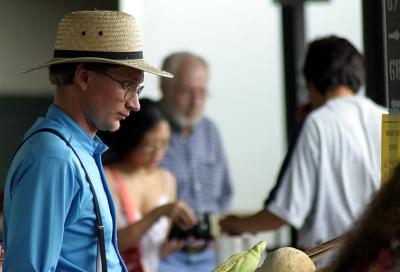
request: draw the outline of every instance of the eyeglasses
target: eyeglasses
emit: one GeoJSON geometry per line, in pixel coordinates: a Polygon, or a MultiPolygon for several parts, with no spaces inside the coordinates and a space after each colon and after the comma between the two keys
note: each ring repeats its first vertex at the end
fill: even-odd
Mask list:
{"type": "Polygon", "coordinates": [[[135,97],[135,94],[138,98],[142,92],[144,88],[144,85],[134,83],[130,81],[121,81],[117,79],[105,72],[102,72],[102,74],[114,81],[120,84],[122,88],[125,92],[124,97],[125,101],[128,101],[135,97]]]}
{"type": "Polygon", "coordinates": [[[160,151],[164,151],[168,148],[169,144],[168,142],[160,142],[158,143],[144,143],[141,145],[140,146],[143,151],[151,153],[150,152],[160,151]]]}
{"type": "Polygon", "coordinates": [[[194,91],[193,90],[179,89],[174,90],[176,91],[181,98],[186,99],[194,99],[194,98],[202,100],[206,99],[209,94],[208,90],[206,89],[202,89],[194,91]]]}

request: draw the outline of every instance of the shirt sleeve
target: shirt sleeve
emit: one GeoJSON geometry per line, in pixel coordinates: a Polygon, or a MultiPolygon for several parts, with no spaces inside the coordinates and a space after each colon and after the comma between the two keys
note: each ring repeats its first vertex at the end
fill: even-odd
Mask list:
{"type": "Polygon", "coordinates": [[[10,208],[7,223],[7,242],[5,250],[5,258],[4,265],[5,271],[55,271],[60,255],[63,238],[64,228],[71,204],[77,189],[74,182],[74,176],[72,167],[66,160],[50,158],[33,160],[29,166],[23,169],[18,179],[14,179],[10,194],[10,208]]]}
{"type": "Polygon", "coordinates": [[[219,200],[221,209],[223,211],[227,210],[230,206],[231,205],[232,189],[231,182],[228,170],[226,164],[224,166],[224,176],[222,182],[222,193],[219,200]]]}
{"type": "Polygon", "coordinates": [[[285,173],[283,173],[279,186],[275,189],[274,194],[266,203],[266,208],[270,211],[286,221],[299,230],[303,224],[311,210],[317,188],[318,164],[320,153],[320,143],[318,129],[313,119],[308,119],[305,123],[291,157],[285,173]]]}
{"type": "Polygon", "coordinates": [[[222,143],[217,130],[214,132],[216,133],[218,158],[222,163],[223,170],[222,185],[221,193],[219,199],[218,199],[220,210],[223,211],[227,210],[230,206],[233,192],[231,180],[228,166],[226,158],[224,152],[223,148],[222,143]]]}

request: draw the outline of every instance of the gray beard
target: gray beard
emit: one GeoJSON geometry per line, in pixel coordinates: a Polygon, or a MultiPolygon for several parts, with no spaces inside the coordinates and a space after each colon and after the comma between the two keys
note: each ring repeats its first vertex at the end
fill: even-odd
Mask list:
{"type": "Polygon", "coordinates": [[[179,130],[186,129],[190,129],[194,127],[200,120],[202,116],[202,113],[199,113],[197,118],[196,119],[193,123],[189,123],[183,115],[178,112],[173,108],[169,106],[165,103],[165,102],[161,101],[159,103],[161,111],[162,111],[170,123],[173,128],[174,129],[179,130]]]}

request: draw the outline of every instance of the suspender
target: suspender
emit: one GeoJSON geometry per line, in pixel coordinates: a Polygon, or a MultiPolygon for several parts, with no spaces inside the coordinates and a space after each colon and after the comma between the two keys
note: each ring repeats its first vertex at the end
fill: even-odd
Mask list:
{"type": "Polygon", "coordinates": [[[23,144],[34,135],[41,132],[48,132],[53,134],[57,136],[65,142],[67,146],[71,148],[71,149],[78,159],[81,166],[84,171],[86,179],[89,184],[90,190],[93,196],[93,202],[95,210],[96,216],[96,223],[98,240],[100,252],[101,261],[102,265],[102,272],[107,272],[107,267],[105,247],[104,230],[104,225],[103,225],[99,206],[96,194],[91,180],[80,158],[75,150],[72,146],[65,138],[61,133],[56,130],[49,128],[43,128],[34,132],[30,135],[20,144],[14,154],[16,154],[23,144]]]}

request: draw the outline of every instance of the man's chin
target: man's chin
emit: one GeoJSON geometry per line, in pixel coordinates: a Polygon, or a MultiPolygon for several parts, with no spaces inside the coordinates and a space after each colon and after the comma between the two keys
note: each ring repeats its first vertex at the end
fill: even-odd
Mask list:
{"type": "Polygon", "coordinates": [[[114,132],[120,129],[120,122],[118,122],[111,128],[110,129],[109,131],[111,132],[114,132]]]}
{"type": "Polygon", "coordinates": [[[201,116],[199,113],[198,115],[192,116],[187,116],[183,119],[185,119],[186,127],[191,128],[197,125],[199,122],[201,118],[201,116]]]}
{"type": "Polygon", "coordinates": [[[120,122],[118,122],[120,121],[116,122],[112,124],[105,125],[102,129],[99,130],[103,131],[114,132],[118,130],[120,127],[120,122]]]}
{"type": "Polygon", "coordinates": [[[177,127],[190,129],[197,125],[197,124],[200,120],[202,116],[202,113],[199,113],[186,115],[182,113],[176,111],[170,108],[169,111],[170,117],[175,124],[179,126],[177,127]]]}

